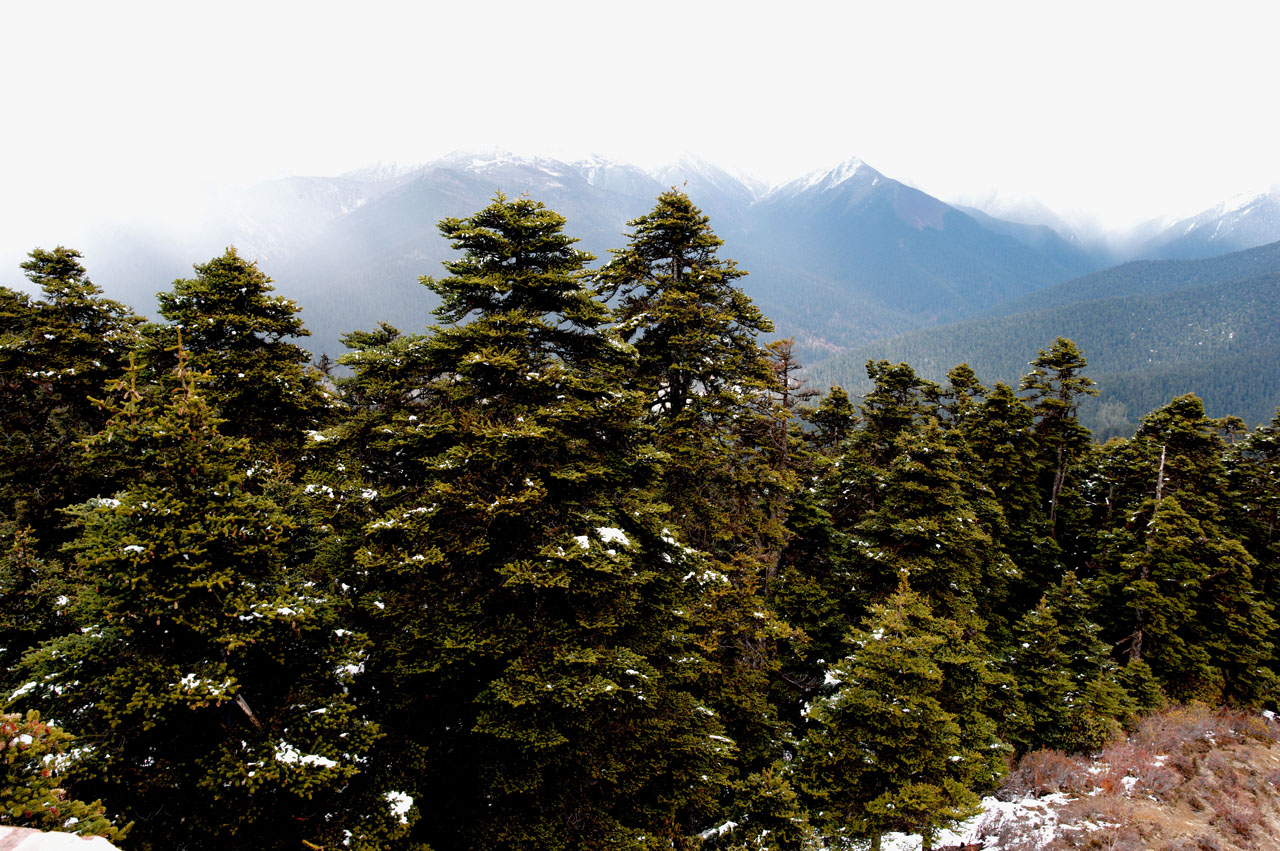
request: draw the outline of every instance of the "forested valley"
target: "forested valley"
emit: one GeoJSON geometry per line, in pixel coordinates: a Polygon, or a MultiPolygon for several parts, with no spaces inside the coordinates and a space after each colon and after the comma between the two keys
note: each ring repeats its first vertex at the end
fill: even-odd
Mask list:
{"type": "Polygon", "coordinates": [[[577,248],[563,217],[530,198],[497,196],[483,211],[439,223],[457,255],[421,282],[439,299],[438,326],[418,334],[385,323],[345,334],[346,355],[311,366],[298,305],[274,293],[265,271],[230,248],[159,296],[161,322],[147,322],[97,289],[75,249],[34,249],[23,269],[42,296],[0,288],[0,823],[106,835],[125,849],[797,849],[874,847],[892,830],[934,835],[963,817],[1027,754],[1098,752],[1152,711],[1185,703],[1256,711],[1276,709],[1280,416],[1252,431],[1238,417],[1209,418],[1196,395],[1180,395],[1140,418],[1134,434],[1098,444],[1076,413],[1097,391],[1075,342],[1046,338],[1019,384],[993,383],[961,363],[935,383],[903,363],[870,359],[866,395],[811,387],[792,346],[736,285],[746,272],[724,256],[710,222],[685,194],[672,189],[636,220],[604,264],[577,248]]]}

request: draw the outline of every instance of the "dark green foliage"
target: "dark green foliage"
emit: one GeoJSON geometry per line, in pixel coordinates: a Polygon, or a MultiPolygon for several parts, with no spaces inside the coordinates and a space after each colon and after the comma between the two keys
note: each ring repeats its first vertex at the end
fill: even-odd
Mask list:
{"type": "Polygon", "coordinates": [[[353,847],[373,848],[403,832],[373,784],[361,776],[365,754],[378,734],[344,692],[345,666],[358,664],[363,645],[338,627],[324,592],[297,576],[289,543],[295,524],[260,487],[271,471],[255,464],[246,442],[224,437],[184,369],[180,351],[178,390],[164,406],[153,405],[125,381],[126,399],[91,445],[92,457],[126,462],[137,471],[135,482],[112,498],[94,498],[73,512],[81,535],[69,546],[84,581],[70,607],[82,628],[27,654],[21,702],[55,712],[90,750],[80,758],[75,792],[99,797],[137,824],[129,840],[137,848],[295,848],[300,841],[335,842],[351,829],[353,847]]]}
{"type": "Polygon", "coordinates": [[[1005,520],[1001,544],[1021,573],[1020,581],[1009,584],[1009,599],[1014,615],[1029,611],[1046,591],[1057,582],[1062,572],[1061,551],[1054,538],[1039,484],[1040,456],[1035,426],[1035,413],[1029,405],[1015,395],[1008,385],[999,381],[984,400],[966,415],[959,426],[963,439],[973,457],[972,472],[991,492],[1005,520]]]}
{"type": "Polygon", "coordinates": [[[939,615],[980,630],[1002,616],[1001,605],[1018,573],[997,542],[1000,513],[985,486],[965,480],[966,451],[950,439],[932,419],[893,441],[896,454],[877,478],[877,505],[857,519],[852,528],[861,551],[862,573],[861,590],[867,599],[877,601],[888,595],[904,575],[939,615]]]}
{"type": "Polygon", "coordinates": [[[794,353],[782,343],[771,353],[756,338],[773,326],[735,283],[747,273],[717,253],[723,242],[710,227],[708,218],[684,193],[674,189],[660,194],[653,211],[630,222],[629,241],[596,276],[605,292],[619,294],[618,330],[635,348],[638,358],[625,380],[640,391],[657,448],[666,454],[657,496],[670,507],[670,523],[681,539],[714,559],[713,567],[726,581],[710,587],[710,604],[703,614],[708,653],[715,667],[703,684],[711,704],[721,712],[732,737],[744,745],[743,761],[751,770],[763,770],[779,756],[773,741],[779,730],[765,699],[778,665],[778,648],[791,631],[775,618],[766,598],[787,534],[785,522],[788,499],[795,487],[794,458],[787,406],[797,400],[794,353]]]}
{"type": "Polygon", "coordinates": [[[307,430],[315,427],[326,406],[316,371],[309,367],[310,354],[289,339],[307,336],[295,302],[272,293],[271,279],[259,270],[256,263],[240,257],[232,247],[222,255],[195,267],[195,278],[174,280],[172,291],[156,294],[160,313],[169,324],[146,327],[146,356],[157,375],[164,376],[173,367],[179,338],[190,357],[191,369],[210,375],[202,391],[223,422],[222,430],[230,436],[249,437],[259,450],[289,457],[301,444],[307,430]]]}
{"type": "Polygon", "coordinates": [[[1059,336],[1048,351],[1042,350],[1031,363],[1032,371],[1023,377],[1019,388],[1028,394],[1027,399],[1036,417],[1035,430],[1039,453],[1041,490],[1048,521],[1056,539],[1061,542],[1062,532],[1058,517],[1070,466],[1089,448],[1092,436],[1076,417],[1080,397],[1097,394],[1093,381],[1082,374],[1087,363],[1079,349],[1071,340],[1059,336]]]}
{"type": "Polygon", "coordinates": [[[72,746],[73,737],[57,727],[41,721],[38,712],[32,711],[23,716],[16,714],[0,714],[0,826],[33,828],[44,831],[60,831],[86,836],[102,836],[113,841],[121,840],[128,832],[128,827],[121,829],[113,824],[100,800],[88,803],[67,796],[61,787],[69,770],[73,771],[81,752],[72,746]]]}
{"type": "Polygon", "coordinates": [[[858,422],[857,412],[847,392],[839,386],[833,386],[822,398],[815,409],[801,408],[805,420],[812,425],[812,430],[805,435],[818,450],[828,454],[833,454],[852,431],[858,422]]]}
{"type": "Polygon", "coordinates": [[[73,629],[65,610],[74,585],[62,572],[60,563],[46,561],[39,556],[37,543],[31,529],[21,529],[5,542],[6,548],[0,555],[0,694],[18,687],[16,665],[24,652],[44,641],[55,637],[73,629]]]}
{"type": "Polygon", "coordinates": [[[1165,692],[1174,699],[1256,701],[1271,690],[1274,675],[1265,665],[1273,649],[1269,641],[1275,627],[1270,602],[1261,599],[1252,576],[1257,562],[1227,525],[1221,504],[1227,481],[1224,446],[1215,422],[1207,419],[1199,399],[1185,395],[1147,416],[1133,441],[1108,445],[1103,461],[1107,487],[1098,545],[1099,576],[1112,639],[1123,643],[1129,658],[1147,661],[1165,692]]]}
{"type": "Polygon", "coordinates": [[[375,641],[365,684],[397,748],[388,770],[405,776],[438,811],[421,836],[437,848],[647,847],[686,842],[686,830],[712,806],[735,749],[693,687],[706,674],[694,618],[709,585],[721,580],[667,533],[648,489],[658,459],[639,424],[640,396],[621,387],[636,352],[603,327],[609,314],[588,283],[585,254],[562,231],[564,219],[535,201],[501,197],[471,218],[444,220],[441,229],[463,256],[446,264],[448,278],[422,280],[443,298],[439,314],[451,324],[420,340],[392,333],[351,339],[361,347],[342,360],[355,368],[356,409],[374,425],[361,474],[384,513],[365,528],[348,594],[375,641]],[[379,377],[403,363],[408,395],[380,391],[379,377]]]}
{"type": "Polygon", "coordinates": [[[1007,720],[1013,742],[1023,754],[1044,747],[1071,752],[1098,750],[1111,740],[1133,713],[1132,702],[1120,682],[1120,672],[1100,636],[1101,627],[1090,618],[1092,601],[1071,572],[1015,625],[1010,673],[1018,689],[1020,701],[1018,716],[1007,720]]]}
{"type": "MultiPolygon", "coordinates": [[[[257,267],[228,250],[160,299],[167,324],[147,329],[144,366],[112,384],[108,405],[91,402],[128,361],[138,319],[90,285],[75,251],[34,252],[25,267],[44,300],[0,289],[0,462],[0,686],[13,703],[65,721],[78,750],[32,715],[3,740],[5,812],[50,827],[65,812],[107,832],[106,811],[136,822],[127,840],[140,848],[705,848],[721,850],[852,846],[891,830],[922,830],[927,844],[998,776],[1007,747],[1096,750],[1137,714],[1173,698],[1255,706],[1274,702],[1280,557],[1280,417],[1250,435],[1239,418],[1209,419],[1199,398],[1182,395],[1142,419],[1133,436],[1098,447],[1079,417],[1093,390],[1079,346],[1061,336],[1033,360],[1018,394],[963,363],[945,372],[872,358],[861,404],[836,387],[814,408],[791,339],[759,344],[770,324],[736,285],[742,276],[697,206],[674,189],[633,223],[628,245],[595,273],[557,214],[531,199],[497,197],[484,211],[439,225],[457,252],[441,278],[426,277],[444,327],[409,335],[388,324],[346,334],[345,372],[313,373],[290,338],[306,332],[257,267]],[[71,760],[56,781],[33,761],[47,745],[71,760]]],[[[1116,429],[1130,415],[1107,400],[1116,429]]]]}
{"type": "Polygon", "coordinates": [[[798,772],[809,799],[809,808],[831,837],[869,839],[877,848],[880,834],[896,830],[923,833],[927,849],[935,831],[977,811],[975,788],[991,782],[1002,773],[1004,748],[995,735],[994,723],[981,712],[992,680],[983,657],[952,620],[935,617],[923,597],[904,585],[882,605],[874,606],[863,628],[849,635],[852,653],[829,670],[832,693],[815,701],[808,713],[810,724],[801,747],[798,772]]]}
{"type": "Polygon", "coordinates": [[[36,248],[22,266],[28,278],[42,289],[42,298],[34,302],[22,294],[0,287],[0,534],[9,535],[23,526],[33,527],[45,548],[59,544],[57,509],[92,494],[97,471],[85,468],[77,443],[97,431],[106,419],[92,400],[101,397],[106,381],[118,375],[136,341],[139,318],[120,303],[102,297],[101,290],[89,280],[79,252],[59,246],[52,251],[36,248]]]}

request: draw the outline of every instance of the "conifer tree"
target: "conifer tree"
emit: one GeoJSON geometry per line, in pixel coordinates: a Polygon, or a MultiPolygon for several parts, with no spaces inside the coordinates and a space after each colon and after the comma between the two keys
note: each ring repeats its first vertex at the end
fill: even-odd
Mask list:
{"type": "Polygon", "coordinates": [[[1008,385],[1000,381],[985,398],[964,416],[960,426],[964,442],[975,460],[967,470],[990,490],[1006,519],[999,542],[1019,570],[1022,577],[1009,588],[1010,615],[1013,620],[1030,611],[1063,574],[1062,553],[1055,539],[1040,490],[1038,441],[1034,429],[1035,415],[1030,406],[1016,396],[1008,385]]]}
{"type": "MultiPolygon", "coordinates": [[[[344,358],[368,387],[397,346],[409,346],[408,394],[397,398],[376,433],[419,480],[416,486],[390,471],[391,497],[375,496],[386,512],[367,526],[349,592],[366,619],[377,649],[369,658],[366,687],[384,719],[397,752],[387,768],[404,776],[437,810],[421,835],[435,848],[508,848],[647,847],[685,843],[725,783],[735,747],[693,688],[705,673],[695,622],[704,590],[721,579],[665,531],[650,489],[658,456],[639,427],[640,396],[621,387],[636,353],[606,328],[609,314],[584,269],[591,258],[563,233],[564,218],[537,202],[500,196],[471,218],[443,220],[440,229],[462,256],[446,263],[447,277],[422,279],[443,301],[437,313],[447,324],[421,340],[389,336],[344,358]]],[[[371,491],[384,473],[374,469],[371,491]]]]}
{"type": "Polygon", "coordinates": [[[146,352],[156,375],[163,378],[171,370],[179,333],[193,369],[211,376],[203,392],[221,419],[226,435],[250,438],[260,450],[289,457],[298,449],[307,430],[314,428],[326,408],[317,371],[309,367],[310,355],[290,339],[308,336],[295,302],[274,293],[270,278],[231,247],[222,255],[195,267],[195,278],[174,280],[171,291],[158,294],[159,312],[169,324],[151,325],[146,328],[146,352]]]}
{"type": "Polygon", "coordinates": [[[947,372],[948,385],[939,391],[939,411],[950,427],[959,427],[964,424],[988,391],[981,383],[973,369],[967,364],[959,364],[947,372]]]}
{"type": "Polygon", "coordinates": [[[17,530],[0,557],[0,694],[18,688],[16,664],[25,652],[38,644],[68,632],[74,628],[66,614],[67,595],[72,592],[73,580],[66,576],[60,563],[47,561],[39,556],[37,542],[31,528],[17,530]]]}
{"type": "Polygon", "coordinates": [[[1099,607],[1107,616],[1110,638],[1120,644],[1129,660],[1146,662],[1165,691],[1173,699],[1231,700],[1251,704],[1269,691],[1275,674],[1265,663],[1273,650],[1270,640],[1275,626],[1270,603],[1260,597],[1253,576],[1257,563],[1240,540],[1232,536],[1222,504],[1228,499],[1225,451],[1216,424],[1206,417],[1199,398],[1182,395],[1144,418],[1134,439],[1107,445],[1101,470],[1108,483],[1098,522],[1099,607]]]}
{"type": "Polygon", "coordinates": [[[264,472],[244,441],[223,437],[179,354],[177,389],[171,400],[158,403],[138,390],[134,375],[117,386],[126,395],[104,430],[90,442],[91,458],[107,463],[125,462],[138,471],[134,482],[111,497],[97,497],[74,509],[80,535],[71,546],[82,585],[71,605],[81,629],[30,652],[20,667],[28,679],[19,702],[57,714],[88,748],[72,791],[99,798],[137,824],[129,840],[135,848],[270,848],[349,841],[350,847],[374,849],[404,833],[400,814],[362,767],[377,732],[346,695],[346,683],[364,651],[361,641],[336,624],[324,591],[303,580],[291,545],[292,519],[260,489],[264,472]]]}
{"type": "Polygon", "coordinates": [[[1097,395],[1092,379],[1082,375],[1087,362],[1075,343],[1059,336],[1048,351],[1041,350],[1031,363],[1032,369],[1022,380],[1020,386],[1036,415],[1036,430],[1041,456],[1044,502],[1055,539],[1061,542],[1063,530],[1059,515],[1072,463],[1086,451],[1090,442],[1089,432],[1079,422],[1076,415],[1081,395],[1097,395]]]}
{"type": "Polygon", "coordinates": [[[629,223],[628,242],[596,276],[605,293],[619,296],[617,329],[638,353],[627,382],[641,392],[657,447],[667,455],[658,496],[671,507],[670,522],[683,541],[712,557],[727,581],[716,589],[705,620],[713,625],[715,678],[705,686],[720,693],[715,701],[735,739],[744,746],[744,765],[760,771],[781,754],[775,745],[778,729],[765,698],[778,666],[778,646],[789,639],[790,628],[775,617],[765,597],[787,537],[785,522],[788,498],[795,486],[786,416],[775,399],[783,394],[767,349],[756,338],[773,327],[735,282],[747,273],[717,253],[723,242],[711,229],[708,217],[681,191],[662,192],[653,210],[629,223]]]}
{"type": "Polygon", "coordinates": [[[1116,735],[1134,708],[1120,681],[1118,666],[1110,658],[1108,645],[1100,638],[1101,628],[1091,617],[1092,600],[1070,572],[1014,628],[1015,648],[1012,654],[1011,673],[1020,694],[1019,716],[1010,723],[1013,743],[1024,753],[1037,748],[1051,748],[1071,752],[1098,750],[1116,735]]]}
{"type": "Polygon", "coordinates": [[[72,737],[60,728],[42,721],[38,712],[30,711],[24,716],[17,714],[0,714],[0,827],[24,827],[50,832],[64,832],[87,836],[101,836],[116,842],[128,833],[127,825],[122,829],[113,824],[100,801],[86,802],[68,797],[61,786],[78,757],[72,737]]]}
{"type": "Polygon", "coordinates": [[[819,402],[816,408],[802,407],[801,411],[805,421],[812,426],[812,430],[806,433],[807,439],[818,451],[833,456],[858,423],[857,412],[847,392],[842,387],[833,386],[819,402]]]}
{"type": "Polygon", "coordinates": [[[868,601],[878,601],[890,594],[903,574],[909,577],[914,591],[926,597],[938,615],[955,619],[970,630],[1005,629],[1003,605],[1010,584],[1019,574],[997,541],[1003,520],[998,506],[985,486],[966,477],[972,466],[962,442],[942,430],[935,420],[930,419],[916,429],[900,433],[894,443],[896,454],[886,469],[877,476],[876,507],[862,515],[852,527],[861,548],[862,580],[858,585],[868,601]]]}
{"type": "MultiPolygon", "coordinates": [[[[1273,619],[1280,621],[1275,605],[1280,599],[1280,412],[1267,424],[1258,428],[1244,440],[1231,446],[1227,454],[1229,490],[1233,497],[1224,508],[1224,522],[1232,534],[1240,539],[1257,562],[1254,572],[1254,584],[1260,600],[1271,601],[1273,619]]],[[[1273,671],[1280,672],[1280,655],[1273,656],[1270,666],[1273,671]]],[[[1270,642],[1280,654],[1280,634],[1273,633],[1270,642]]]]}
{"type": "Polygon", "coordinates": [[[628,247],[618,250],[597,277],[606,292],[620,296],[616,327],[625,341],[633,342],[639,358],[629,380],[642,394],[656,431],[658,446],[669,454],[663,497],[674,507],[673,517],[688,540],[704,550],[728,557],[754,548],[777,553],[782,539],[780,504],[788,485],[782,456],[773,438],[778,417],[769,395],[777,381],[766,350],[757,340],[758,334],[772,331],[772,324],[734,283],[747,273],[716,254],[723,242],[712,230],[708,219],[684,193],[673,189],[660,195],[652,212],[631,221],[628,247]]]}
{"type": "Polygon", "coordinates": [[[97,472],[84,468],[77,443],[100,429],[106,418],[92,400],[102,396],[106,382],[118,375],[137,338],[136,327],[142,320],[121,303],[103,297],[101,290],[90,281],[78,251],[59,246],[52,251],[35,248],[22,266],[29,280],[41,288],[42,297],[34,301],[22,294],[0,288],[0,532],[7,536],[24,526],[32,526],[44,554],[51,554],[61,542],[57,510],[92,493],[97,472]]]}
{"type": "Polygon", "coordinates": [[[807,714],[811,722],[801,745],[798,774],[819,828],[832,840],[869,839],[872,848],[879,848],[881,834],[896,830],[921,833],[927,850],[938,830],[977,811],[978,798],[973,788],[992,782],[1001,773],[1004,748],[995,735],[993,723],[981,712],[990,679],[985,660],[965,639],[959,626],[949,619],[935,617],[925,599],[904,583],[885,603],[873,606],[863,628],[849,634],[851,653],[831,668],[827,679],[834,691],[814,701],[807,714]]]}

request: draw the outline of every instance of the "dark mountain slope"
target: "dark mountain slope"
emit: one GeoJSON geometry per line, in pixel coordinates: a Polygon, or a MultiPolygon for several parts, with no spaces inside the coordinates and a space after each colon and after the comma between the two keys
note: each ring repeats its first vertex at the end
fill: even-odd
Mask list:
{"type": "Polygon", "coordinates": [[[1089,375],[1098,382],[1101,396],[1081,410],[1087,424],[1121,431],[1144,413],[1187,391],[1203,397],[1211,415],[1237,414],[1254,424],[1268,420],[1280,401],[1280,270],[1242,280],[1219,281],[1151,295],[1130,295],[1091,300],[1007,316],[982,318],[915,332],[869,345],[813,365],[809,375],[816,385],[840,384],[857,393],[867,387],[864,365],[869,358],[908,362],[921,374],[939,381],[953,365],[967,361],[986,384],[1001,380],[1015,386],[1036,353],[1061,335],[1076,341],[1089,360],[1089,375]]]}

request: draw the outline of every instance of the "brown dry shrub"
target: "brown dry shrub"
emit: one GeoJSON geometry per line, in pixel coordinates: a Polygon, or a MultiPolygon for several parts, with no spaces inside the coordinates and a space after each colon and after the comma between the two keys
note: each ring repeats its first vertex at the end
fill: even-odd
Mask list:
{"type": "Polygon", "coordinates": [[[1205,834],[1196,838],[1178,838],[1169,844],[1167,851],[1226,851],[1220,839],[1212,834],[1205,834]]]}
{"type": "Polygon", "coordinates": [[[1029,794],[1039,797],[1060,792],[1073,792],[1084,791],[1089,785],[1088,764],[1080,758],[1069,757],[1057,751],[1041,749],[1024,756],[1009,775],[1000,793],[1009,800],[1029,794]]]}
{"type": "Polygon", "coordinates": [[[1200,703],[1187,706],[1172,707],[1167,711],[1142,718],[1130,738],[1131,742],[1155,753],[1171,754],[1190,746],[1197,751],[1206,752],[1211,748],[1213,741],[1228,728],[1217,714],[1200,703]]]}
{"type": "Polygon", "coordinates": [[[1249,839],[1254,835],[1254,830],[1263,824],[1263,817],[1252,796],[1242,795],[1219,794],[1209,800],[1214,813],[1209,824],[1220,829],[1226,827],[1240,838],[1249,839]]]}
{"type": "Polygon", "coordinates": [[[1053,847],[1070,848],[1111,849],[1118,851],[1143,848],[1145,824],[1135,819],[1132,803],[1121,797],[1101,794],[1073,799],[1058,809],[1059,822],[1066,830],[1060,829],[1058,838],[1053,847]]]}
{"type": "Polygon", "coordinates": [[[985,837],[989,845],[994,838],[994,847],[1006,851],[1040,851],[1041,847],[1035,826],[1024,822],[1006,822],[1001,824],[998,830],[992,835],[985,837]]]}
{"type": "Polygon", "coordinates": [[[1158,764],[1154,761],[1146,765],[1138,767],[1134,773],[1138,781],[1134,788],[1134,792],[1149,795],[1159,800],[1164,800],[1179,787],[1183,780],[1181,773],[1167,764],[1158,764]]]}

